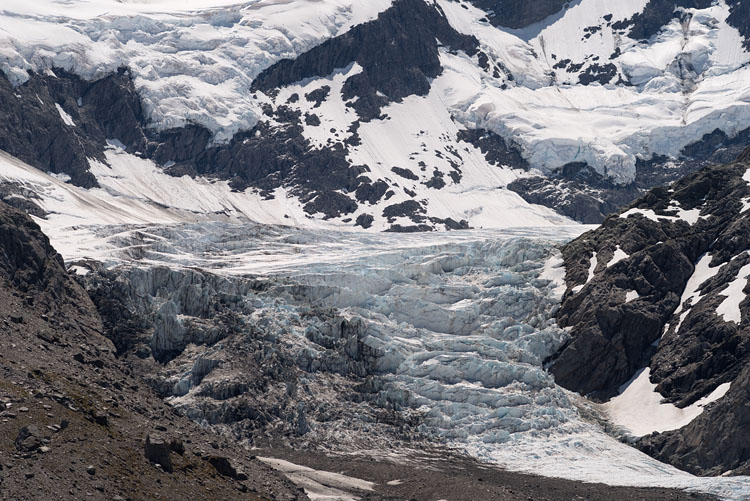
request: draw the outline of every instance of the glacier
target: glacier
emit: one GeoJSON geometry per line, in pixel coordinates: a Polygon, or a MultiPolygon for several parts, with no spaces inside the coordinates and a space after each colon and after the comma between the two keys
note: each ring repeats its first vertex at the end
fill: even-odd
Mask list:
{"type": "MultiPolygon", "coordinates": [[[[225,420],[227,402],[253,380],[235,367],[242,339],[221,339],[207,309],[217,301],[233,304],[232,311],[264,339],[297,365],[305,392],[297,389],[305,439],[340,452],[359,450],[386,457],[408,456],[411,446],[394,440],[367,416],[378,409],[393,409],[405,420],[416,423],[419,436],[513,470],[585,481],[625,485],[688,488],[737,500],[750,489],[750,480],[742,478],[698,478],[660,463],[617,439],[627,436],[608,415],[608,409],[561,388],[544,369],[543,360],[557,350],[568,336],[553,320],[565,287],[565,273],[557,246],[587,231],[591,226],[551,224],[408,235],[340,230],[333,223],[302,227],[256,223],[240,210],[229,218],[223,188],[211,197],[213,183],[160,175],[157,182],[142,173],[101,166],[112,178],[100,188],[85,191],[6,156],[1,156],[1,177],[46,211],[46,218],[36,218],[72,271],[89,281],[105,270],[133,288],[134,311],[155,316],[151,347],[154,353],[184,352],[153,378],[174,407],[219,432],[234,433],[225,420]],[[375,379],[370,400],[355,404],[341,398],[364,375],[375,379]],[[159,191],[148,201],[146,188],[159,191]],[[337,332],[344,321],[348,338],[337,332]]],[[[129,168],[140,163],[155,173],[152,163],[117,151],[129,168]]]]}
{"type": "MultiPolygon", "coordinates": [[[[99,226],[90,230],[112,247],[102,263],[137,288],[139,301],[151,301],[159,313],[152,343],[167,351],[186,341],[181,339],[204,314],[205,297],[239,298],[238,310],[255,332],[297,361],[304,374],[304,387],[296,390],[301,409],[305,409],[305,441],[340,454],[358,450],[393,460],[419,446],[389,439],[377,424],[368,421],[361,408],[338,394],[355,372],[377,381],[370,405],[394,410],[417,423],[425,443],[439,443],[512,470],[615,485],[678,487],[713,493],[727,499],[740,499],[750,488],[750,478],[699,478],[660,463],[615,438],[605,408],[557,386],[541,362],[567,339],[566,331],[556,326],[553,316],[559,304],[561,262],[557,245],[579,234],[585,227],[457,231],[444,234],[391,235],[299,229],[261,225],[207,222],[99,226]],[[338,333],[343,322],[359,344],[338,333]]],[[[232,353],[238,350],[238,340],[226,340],[186,346],[187,357],[167,364],[162,377],[171,405],[215,430],[231,433],[232,427],[221,420],[226,411],[210,406],[206,394],[215,391],[225,403],[245,380],[232,353]]],[[[90,276],[99,266],[86,259],[70,260],[70,268],[90,276]]]]}

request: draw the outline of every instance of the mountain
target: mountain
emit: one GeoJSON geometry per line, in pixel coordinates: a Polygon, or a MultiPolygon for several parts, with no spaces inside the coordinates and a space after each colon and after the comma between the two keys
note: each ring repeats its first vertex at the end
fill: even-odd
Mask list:
{"type": "Polygon", "coordinates": [[[71,495],[151,497],[166,485],[165,497],[184,493],[291,498],[318,497],[381,499],[429,496],[471,499],[546,497],[745,499],[750,491],[747,404],[748,367],[747,316],[750,105],[748,86],[750,13],[742,0],[372,0],[183,0],[4,0],[0,10],[0,253],[0,314],[11,349],[6,356],[5,422],[15,425],[4,446],[14,459],[0,471],[18,498],[25,479],[41,478],[44,495],[58,478],[71,495]],[[69,454],[94,469],[57,470],[69,454]],[[121,484],[98,480],[116,477],[115,463],[126,469],[121,484]],[[69,429],[57,422],[57,403],[64,408],[69,429]]]}
{"type": "MultiPolygon", "coordinates": [[[[710,163],[731,161],[747,143],[745,88],[747,16],[741,1],[628,1],[612,6],[597,0],[536,2],[469,2],[405,0],[358,3],[296,1],[291,15],[274,2],[220,6],[208,1],[178,7],[167,2],[94,2],[81,7],[55,3],[35,7],[13,0],[3,10],[2,130],[0,147],[22,160],[83,187],[114,187],[90,162],[107,166],[117,162],[107,151],[119,147],[170,175],[224,180],[252,206],[251,220],[403,231],[558,224],[569,218],[593,224],[658,184],[665,184],[710,163]]],[[[170,200],[139,195],[153,203],[170,205],[170,200]]],[[[124,179],[119,184],[135,185],[138,179],[124,179]]]]}
{"type": "Polygon", "coordinates": [[[638,446],[658,458],[700,475],[747,474],[750,467],[750,450],[744,442],[735,438],[749,434],[747,380],[750,370],[749,359],[747,280],[750,275],[750,257],[747,250],[750,226],[747,209],[750,198],[750,151],[746,151],[735,163],[706,168],[668,187],[656,188],[618,214],[608,217],[600,227],[583,235],[563,248],[568,288],[557,316],[559,325],[571,328],[571,338],[547,363],[558,384],[586,395],[610,401],[617,421],[618,399],[626,398],[630,387],[641,389],[636,402],[641,410],[629,409],[623,423],[626,427],[641,424],[638,446]],[[700,415],[682,427],[661,428],[659,407],[699,410],[700,415]]]}

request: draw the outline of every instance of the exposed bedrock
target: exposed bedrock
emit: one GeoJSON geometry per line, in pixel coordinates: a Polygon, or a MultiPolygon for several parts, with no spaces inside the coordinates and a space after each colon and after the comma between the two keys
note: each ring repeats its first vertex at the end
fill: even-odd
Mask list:
{"type": "Polygon", "coordinates": [[[437,77],[443,71],[439,58],[438,43],[455,51],[461,50],[471,56],[479,51],[479,41],[474,37],[461,34],[450,25],[437,5],[423,0],[396,0],[393,5],[372,21],[356,26],[346,33],[327,41],[293,60],[289,59],[280,61],[262,72],[253,83],[253,89],[269,93],[280,87],[313,77],[324,77],[355,62],[363,68],[361,72],[347,79],[342,90],[344,100],[355,99],[352,105],[363,120],[372,120],[380,115],[380,108],[391,102],[398,101],[410,95],[426,95],[430,88],[430,79],[437,77]]]}
{"type": "Polygon", "coordinates": [[[470,0],[472,4],[478,8],[488,12],[487,18],[493,25],[515,29],[520,29],[541,21],[550,16],[559,12],[570,3],[570,0],[542,0],[534,2],[530,2],[523,0],[470,0]]]}
{"type": "MultiPolygon", "coordinates": [[[[608,216],[642,196],[653,187],[667,185],[710,165],[730,163],[750,144],[750,129],[746,129],[731,138],[719,128],[683,148],[677,160],[655,154],[650,160],[637,160],[635,182],[625,186],[617,185],[602,176],[585,163],[568,164],[548,177],[536,176],[522,178],[509,184],[508,188],[516,192],[528,202],[543,205],[575,220],[587,224],[599,224],[608,216]]],[[[497,151],[496,147],[489,151],[497,151]]]]}
{"type": "Polygon", "coordinates": [[[746,471],[749,455],[745,444],[734,443],[728,451],[719,452],[730,435],[742,436],[750,431],[746,390],[741,389],[750,361],[750,301],[746,297],[749,257],[746,246],[750,238],[750,215],[744,208],[750,192],[747,177],[748,153],[732,164],[705,168],[666,188],[654,189],[620,214],[608,217],[601,226],[563,247],[568,288],[557,316],[560,325],[570,327],[571,338],[547,363],[558,384],[594,398],[608,399],[642,367],[651,367],[651,380],[665,399],[680,407],[690,405],[725,383],[732,383],[728,394],[687,427],[641,441],[650,454],[698,474],[715,474],[731,470],[746,471]],[[706,444],[691,448],[699,438],[707,440],[706,444]]]}

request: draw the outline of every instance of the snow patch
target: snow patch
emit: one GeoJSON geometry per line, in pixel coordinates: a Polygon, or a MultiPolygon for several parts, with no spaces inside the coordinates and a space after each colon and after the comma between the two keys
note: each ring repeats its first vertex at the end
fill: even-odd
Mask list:
{"type": "Polygon", "coordinates": [[[309,498],[314,501],[318,500],[341,501],[355,501],[360,498],[350,491],[373,491],[376,483],[337,473],[318,470],[292,463],[284,460],[267,457],[258,457],[259,460],[267,464],[276,470],[281,472],[298,487],[302,487],[309,498]]]}
{"type": "Polygon", "coordinates": [[[64,110],[60,104],[56,103],[55,105],[58,112],[63,121],[66,125],[75,127],[76,125],[73,120],[71,116],[64,110]]]}
{"type": "Polygon", "coordinates": [[[586,284],[587,284],[594,278],[595,274],[595,270],[597,266],[597,252],[593,252],[593,254],[590,260],[590,264],[587,278],[585,283],[573,287],[572,292],[576,293],[580,292],[586,284]]]}
{"type": "Polygon", "coordinates": [[[718,273],[724,264],[713,268],[709,266],[713,257],[707,253],[700,257],[694,268],[694,271],[687,283],[680,300],[680,304],[672,315],[679,315],[675,329],[675,333],[679,333],[680,328],[691,308],[699,302],[702,296],[698,291],[703,284],[718,273]]]}
{"type": "Polygon", "coordinates": [[[631,257],[617,245],[612,257],[606,266],[608,268],[625,259],[631,257]]]}
{"type": "Polygon", "coordinates": [[[539,277],[541,279],[550,281],[553,286],[552,292],[555,297],[563,298],[562,297],[566,289],[565,277],[566,271],[564,265],[564,261],[561,254],[556,254],[545,261],[543,270],[539,277]]]}
{"type": "Polygon", "coordinates": [[[662,402],[663,398],[656,390],[657,385],[650,382],[650,368],[641,369],[628,383],[625,383],[620,389],[620,394],[603,405],[612,422],[623,427],[635,436],[642,436],[655,432],[661,432],[678,429],[688,424],[703,412],[706,405],[719,399],[724,396],[730,387],[730,383],[726,383],[719,386],[708,395],[689,406],[681,409],[670,403],[662,402]]]}
{"type": "Polygon", "coordinates": [[[727,298],[716,308],[716,313],[726,322],[733,322],[737,324],[741,324],[741,315],[740,304],[746,297],[743,289],[747,286],[748,278],[750,275],[750,263],[740,269],[735,279],[727,285],[727,287],[719,294],[727,298]]]}
{"type": "Polygon", "coordinates": [[[674,215],[658,215],[651,209],[645,209],[633,208],[626,211],[619,215],[620,218],[627,218],[636,215],[640,215],[648,219],[656,222],[663,221],[672,221],[674,222],[682,220],[691,225],[695,224],[700,219],[706,217],[700,215],[701,210],[697,208],[686,210],[674,205],[672,205],[665,210],[677,212],[674,215]]]}

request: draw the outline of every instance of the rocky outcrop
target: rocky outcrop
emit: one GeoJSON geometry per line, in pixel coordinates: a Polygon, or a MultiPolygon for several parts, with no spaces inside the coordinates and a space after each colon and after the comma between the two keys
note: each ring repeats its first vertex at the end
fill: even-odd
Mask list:
{"type": "Polygon", "coordinates": [[[723,383],[732,383],[730,392],[685,428],[643,440],[644,449],[659,458],[698,474],[716,474],[732,470],[745,472],[750,456],[744,444],[729,444],[729,435],[741,436],[750,432],[745,410],[748,405],[742,385],[750,363],[750,300],[746,300],[748,254],[747,243],[750,232],[750,214],[744,210],[750,191],[747,178],[750,156],[747,152],[732,164],[706,168],[666,188],[656,188],[618,215],[608,217],[599,229],[585,234],[563,248],[568,289],[557,317],[561,326],[571,327],[571,339],[546,363],[560,385],[595,398],[608,399],[642,367],[651,367],[651,380],[665,399],[682,408],[709,394],[723,383]]]}
{"type": "Polygon", "coordinates": [[[457,137],[460,141],[464,141],[471,144],[480,150],[490,164],[500,166],[504,166],[526,170],[529,170],[529,164],[523,157],[520,149],[516,144],[511,144],[496,133],[486,129],[467,129],[459,131],[457,137]]]}
{"type": "Polygon", "coordinates": [[[629,19],[619,22],[613,24],[613,28],[618,29],[626,30],[629,36],[637,40],[647,40],[655,35],[668,23],[673,19],[683,15],[684,11],[679,8],[696,8],[703,9],[708,7],[712,4],[712,0],[650,0],[642,11],[629,19]]]}
{"type": "Polygon", "coordinates": [[[479,51],[479,42],[475,37],[461,34],[451,27],[437,4],[420,0],[396,0],[391,7],[379,15],[377,19],[354,27],[347,33],[329,40],[293,60],[289,59],[280,61],[262,72],[253,82],[253,89],[269,93],[280,87],[312,77],[324,77],[355,62],[362,67],[362,71],[346,80],[342,90],[342,97],[346,100],[353,99],[352,106],[364,122],[379,117],[381,108],[391,102],[397,102],[410,95],[426,95],[431,87],[429,81],[442,73],[438,49],[440,43],[454,51],[462,51],[471,56],[479,51]]]}
{"type": "Polygon", "coordinates": [[[750,445],[740,437],[747,437],[750,429],[750,364],[745,363],[741,373],[735,377],[727,394],[687,425],[680,429],[644,437],[636,444],[641,450],[660,460],[672,464],[681,469],[701,475],[750,475],[750,445]]]}
{"type": "Polygon", "coordinates": [[[14,88],[4,74],[0,74],[0,149],[44,171],[69,176],[72,183],[88,188],[98,185],[89,170],[88,158],[103,160],[103,152],[107,139],[117,139],[137,151],[143,151],[146,142],[142,129],[144,117],[140,101],[125,70],[93,82],[86,81],[56,68],[51,74],[34,75],[24,84],[14,88]]]}
{"type": "Polygon", "coordinates": [[[200,498],[208,489],[219,498],[234,499],[280,498],[290,500],[307,498],[292,485],[258,461],[248,459],[245,451],[203,430],[162,402],[115,354],[115,346],[102,334],[105,329],[94,305],[80,285],[67,274],[62,260],[30,217],[0,202],[0,336],[4,340],[0,356],[0,415],[4,432],[0,438],[3,464],[0,468],[0,491],[8,499],[156,499],[200,498]],[[232,478],[220,477],[202,458],[217,449],[246,474],[232,478]],[[167,455],[152,454],[159,441],[149,440],[144,451],[143,430],[158,429],[166,435],[189,437],[185,444],[169,441],[167,455]],[[158,469],[149,460],[158,459],[158,469]],[[165,491],[165,485],[176,486],[165,491]]]}
{"type": "Polygon", "coordinates": [[[522,0],[470,0],[472,4],[488,13],[487,18],[493,25],[498,26],[515,29],[520,29],[541,21],[550,16],[559,12],[567,6],[569,0],[542,0],[534,2],[529,2],[522,0]]]}
{"type": "MultiPolygon", "coordinates": [[[[633,183],[626,185],[618,185],[597,173],[585,163],[568,164],[550,176],[534,176],[521,178],[509,184],[508,188],[517,193],[528,202],[549,207],[559,213],[586,224],[599,224],[607,217],[645,194],[653,187],[667,185],[708,166],[732,162],[750,142],[750,129],[745,129],[731,138],[719,128],[683,148],[677,159],[656,155],[648,160],[637,160],[636,165],[636,176],[633,183]]],[[[499,148],[491,148],[492,153],[499,148]]]]}

